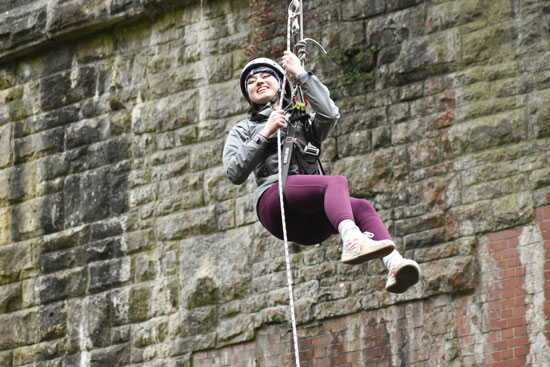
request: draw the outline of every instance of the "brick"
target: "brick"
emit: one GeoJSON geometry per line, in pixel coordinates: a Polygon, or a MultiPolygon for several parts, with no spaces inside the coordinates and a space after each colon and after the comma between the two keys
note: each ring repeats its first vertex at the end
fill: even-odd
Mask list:
{"type": "MultiPolygon", "coordinates": [[[[504,250],[508,248],[508,244],[507,240],[496,240],[498,241],[494,241],[489,244],[489,250],[492,252],[499,252],[504,250]]],[[[494,253],[493,256],[495,256],[494,253]]]]}
{"type": "Polygon", "coordinates": [[[506,350],[509,346],[508,341],[506,340],[502,341],[498,341],[491,343],[493,349],[496,350],[501,350],[499,351],[506,350]]]}
{"type": "Polygon", "coordinates": [[[519,256],[517,249],[513,248],[509,248],[507,249],[502,251],[502,258],[504,259],[515,258],[519,256]]]}
{"type": "Polygon", "coordinates": [[[518,327],[514,327],[514,336],[516,337],[528,335],[528,330],[527,326],[516,326],[518,327]]]}
{"type": "Polygon", "coordinates": [[[515,358],[527,356],[530,348],[528,346],[526,347],[518,347],[514,348],[513,353],[513,354],[515,358]]]}
{"type": "Polygon", "coordinates": [[[503,329],[501,335],[502,339],[509,339],[514,337],[514,330],[513,328],[503,329]]]}
{"type": "Polygon", "coordinates": [[[505,360],[510,359],[514,357],[514,353],[513,350],[508,349],[501,352],[501,360],[505,360]]]}
{"type": "Polygon", "coordinates": [[[523,227],[517,227],[512,229],[501,231],[502,232],[491,233],[487,235],[488,238],[493,241],[501,240],[505,240],[519,237],[523,231],[523,227]]]}
{"type": "Polygon", "coordinates": [[[525,346],[530,344],[529,337],[527,336],[523,336],[521,337],[516,337],[508,341],[509,344],[508,344],[510,348],[521,346],[525,346]]]}

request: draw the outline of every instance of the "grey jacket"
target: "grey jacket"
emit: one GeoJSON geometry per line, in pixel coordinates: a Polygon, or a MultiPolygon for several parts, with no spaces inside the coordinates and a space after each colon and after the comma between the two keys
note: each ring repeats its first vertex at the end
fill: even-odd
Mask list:
{"type": "MultiPolygon", "coordinates": [[[[256,180],[255,200],[256,204],[261,196],[270,186],[278,181],[277,132],[267,139],[259,134],[267,122],[269,116],[273,110],[272,106],[268,103],[262,111],[236,124],[231,130],[225,144],[223,154],[223,162],[225,171],[228,178],[234,184],[243,184],[253,170],[256,180]]],[[[338,108],[331,99],[329,90],[320,81],[317,77],[310,73],[304,73],[298,76],[298,82],[301,86],[314,112],[311,121],[314,135],[320,142],[324,141],[336,124],[340,116],[338,108]]],[[[298,124],[296,135],[299,145],[303,146],[307,143],[304,129],[302,124],[298,124]]],[[[290,164],[289,174],[304,174],[296,161],[292,160],[290,164]]],[[[286,126],[280,129],[283,142],[287,131],[286,126]]]]}

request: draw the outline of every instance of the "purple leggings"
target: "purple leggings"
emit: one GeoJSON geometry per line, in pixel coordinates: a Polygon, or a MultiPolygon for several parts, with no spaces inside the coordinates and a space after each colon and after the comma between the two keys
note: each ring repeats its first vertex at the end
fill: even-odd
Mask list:
{"type": "MultiPolygon", "coordinates": [[[[338,233],[337,229],[340,222],[346,219],[353,220],[362,232],[368,231],[374,233],[374,240],[391,239],[389,232],[371,203],[367,200],[354,198],[349,196],[348,181],[344,176],[300,175],[293,175],[288,177],[286,185],[286,196],[285,211],[288,240],[303,245],[313,245],[324,241],[334,234],[338,233]]],[[[261,195],[258,205],[258,217],[265,228],[277,238],[283,239],[282,222],[277,182],[261,195]]]]}

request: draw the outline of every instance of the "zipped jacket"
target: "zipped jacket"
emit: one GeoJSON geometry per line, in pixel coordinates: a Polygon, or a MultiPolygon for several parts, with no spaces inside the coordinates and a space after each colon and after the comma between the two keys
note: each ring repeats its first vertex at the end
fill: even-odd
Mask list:
{"type": "MultiPolygon", "coordinates": [[[[261,111],[238,123],[232,128],[225,143],[223,154],[223,162],[225,171],[228,178],[233,184],[243,184],[253,171],[256,179],[255,201],[256,204],[263,193],[272,185],[278,181],[278,166],[277,133],[272,134],[268,139],[259,134],[266,124],[271,113],[275,109],[269,102],[261,111]]],[[[319,144],[324,141],[336,124],[340,116],[338,108],[332,100],[328,88],[312,73],[308,72],[298,76],[297,81],[303,90],[310,105],[314,112],[310,118],[312,133],[319,144]]],[[[308,143],[307,136],[304,126],[299,123],[297,127],[296,134],[298,149],[303,149],[308,143]]],[[[306,172],[298,163],[296,159],[290,161],[289,174],[311,174],[311,172],[306,172]]],[[[281,130],[281,144],[286,136],[287,129],[286,124],[281,130]]]]}

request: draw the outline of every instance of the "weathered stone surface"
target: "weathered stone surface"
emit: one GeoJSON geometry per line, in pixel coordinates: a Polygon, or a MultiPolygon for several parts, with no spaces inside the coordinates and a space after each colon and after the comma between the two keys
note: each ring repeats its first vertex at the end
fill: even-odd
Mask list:
{"type": "Polygon", "coordinates": [[[19,346],[38,343],[39,339],[39,331],[38,327],[39,323],[39,314],[35,311],[30,311],[26,310],[13,314],[9,314],[0,316],[0,349],[5,350],[12,349],[19,346]]]}
{"type": "Polygon", "coordinates": [[[47,303],[73,297],[78,297],[85,294],[87,281],[88,276],[83,268],[75,268],[64,272],[41,277],[37,289],[40,301],[44,303],[47,303]]]}
{"type": "Polygon", "coordinates": [[[37,243],[32,241],[29,241],[0,247],[0,284],[5,284],[36,276],[38,273],[39,265],[37,243]]]}

